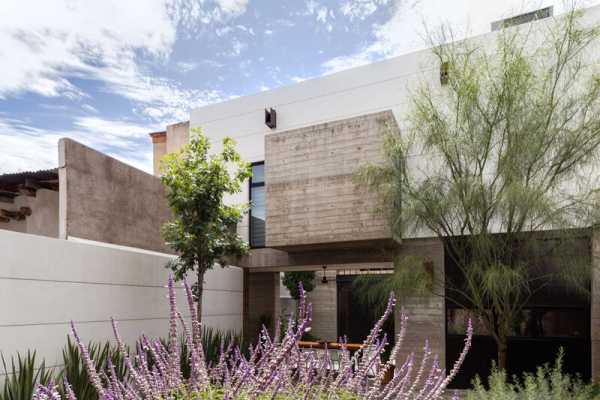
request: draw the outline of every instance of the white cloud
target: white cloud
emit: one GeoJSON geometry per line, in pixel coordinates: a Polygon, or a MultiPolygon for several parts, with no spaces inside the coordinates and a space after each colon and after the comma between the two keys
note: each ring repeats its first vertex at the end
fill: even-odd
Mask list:
{"type": "MultiPolygon", "coordinates": [[[[81,0],[60,1],[0,0],[0,58],[2,62],[0,81],[0,99],[30,92],[51,98],[60,96],[80,100],[88,96],[74,84],[74,78],[99,81],[101,90],[132,100],[134,112],[155,123],[147,126],[123,120],[102,119],[91,115],[99,112],[93,106],[84,103],[80,105],[83,116],[74,117],[71,128],[64,130],[40,128],[29,120],[10,119],[7,115],[0,113],[0,142],[2,146],[0,172],[53,167],[57,165],[57,145],[59,138],[67,136],[147,171],[151,171],[151,145],[146,133],[170,123],[188,119],[191,108],[220,100],[225,96],[216,90],[195,90],[184,88],[176,81],[155,75],[151,66],[167,62],[177,38],[187,30],[202,29],[213,23],[222,23],[245,12],[248,0],[107,0],[92,2],[81,0]]],[[[181,62],[175,66],[188,72],[204,61],[197,64],[181,62]]],[[[243,49],[243,43],[233,47],[239,54],[243,49]]],[[[247,29],[249,36],[255,32],[247,29]]]]}
{"type": "Polygon", "coordinates": [[[180,72],[185,73],[189,72],[197,68],[198,67],[198,63],[192,62],[185,62],[181,61],[176,63],[176,65],[180,72]]]}
{"type": "Polygon", "coordinates": [[[313,0],[308,0],[306,3],[306,5],[307,11],[309,15],[313,15],[316,11],[320,5],[319,4],[317,1],[313,0]]]}
{"type": "Polygon", "coordinates": [[[11,120],[4,118],[0,118],[0,139],[2,142],[2,161],[0,164],[0,173],[14,172],[39,169],[44,169],[56,167],[58,163],[58,154],[56,145],[60,135],[31,127],[20,121],[11,120]]]}
{"type": "Polygon", "coordinates": [[[294,83],[298,83],[303,82],[309,79],[311,79],[311,77],[303,77],[297,76],[293,76],[290,78],[294,83]]]}
{"type": "Polygon", "coordinates": [[[246,8],[248,4],[248,0],[217,0],[217,2],[223,11],[228,14],[239,15],[245,12],[246,8]]]}
{"type": "Polygon", "coordinates": [[[85,110],[92,113],[98,113],[99,111],[94,107],[88,104],[84,104],[80,107],[85,110]]]}
{"type": "Polygon", "coordinates": [[[186,35],[190,35],[196,32],[201,31],[209,24],[215,22],[223,22],[241,15],[245,12],[249,1],[247,0],[164,0],[167,5],[168,13],[172,20],[178,26],[184,30],[186,35]]]}
{"type": "Polygon", "coordinates": [[[322,7],[317,11],[317,15],[316,17],[317,21],[321,22],[322,23],[326,23],[327,21],[328,12],[327,8],[323,7],[322,7]]]}
{"type": "Polygon", "coordinates": [[[324,24],[329,31],[333,29],[332,25],[328,23],[328,18],[334,19],[335,15],[332,10],[330,10],[326,7],[314,0],[309,0],[305,3],[306,7],[306,11],[300,15],[308,15],[315,16],[317,22],[324,24]]]}
{"type": "Polygon", "coordinates": [[[378,7],[389,4],[390,0],[349,0],[342,3],[340,7],[340,12],[351,20],[358,19],[364,19],[372,14],[376,11],[378,7]]]}
{"type": "Polygon", "coordinates": [[[243,50],[244,50],[248,47],[247,43],[241,42],[240,40],[234,39],[231,44],[231,48],[229,52],[227,54],[231,55],[232,56],[239,56],[243,50]]]}
{"type": "MultiPolygon", "coordinates": [[[[140,110],[160,109],[161,113],[152,112],[145,115],[152,117],[161,117],[170,122],[174,119],[186,119],[185,111],[195,105],[205,104],[219,98],[215,93],[183,89],[174,81],[154,76],[145,69],[146,60],[161,62],[168,58],[177,36],[177,30],[192,26],[196,27],[239,15],[246,10],[248,0],[217,0],[212,2],[187,0],[107,0],[99,2],[73,1],[35,1],[11,0],[2,0],[0,4],[0,58],[2,62],[2,73],[0,77],[0,99],[24,92],[33,92],[46,97],[65,96],[69,98],[81,98],[87,96],[68,79],[81,78],[99,80],[110,91],[141,104],[140,110]]],[[[243,43],[234,43],[233,51],[238,54],[243,50],[243,43]]],[[[178,67],[187,70],[196,67],[190,63],[179,63],[178,67]]]]}
{"type": "Polygon", "coordinates": [[[0,27],[0,57],[3,61],[0,83],[0,97],[24,91],[30,91],[46,96],[55,96],[79,92],[65,77],[71,74],[83,73],[100,60],[105,60],[109,63],[124,58],[131,62],[134,49],[140,49],[156,57],[167,55],[175,39],[175,29],[168,17],[164,3],[159,0],[151,0],[140,3],[134,1],[72,2],[45,1],[28,6],[19,0],[5,0],[0,3],[0,13],[2,20],[0,27]]]}
{"type": "Polygon", "coordinates": [[[11,119],[0,115],[0,140],[3,144],[2,155],[2,163],[0,163],[0,173],[52,168],[58,166],[58,142],[60,138],[65,137],[71,138],[97,150],[101,151],[135,167],[148,172],[152,172],[152,152],[151,143],[146,135],[156,127],[148,126],[143,126],[124,121],[115,121],[92,117],[76,118],[73,129],[61,130],[41,129],[30,125],[25,121],[11,119]]]}

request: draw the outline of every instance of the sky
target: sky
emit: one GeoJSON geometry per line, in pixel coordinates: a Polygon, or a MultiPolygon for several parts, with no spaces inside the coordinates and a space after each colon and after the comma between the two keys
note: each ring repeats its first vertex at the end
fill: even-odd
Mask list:
{"type": "MultiPolygon", "coordinates": [[[[152,146],[147,133],[164,129],[169,124],[187,120],[191,109],[329,74],[396,56],[425,47],[424,32],[443,23],[468,36],[488,32],[492,21],[550,5],[559,13],[564,7],[563,1],[480,0],[101,0],[0,0],[0,173],[57,167],[57,144],[60,137],[69,137],[148,172],[152,172],[152,146]]],[[[584,6],[599,4],[600,0],[589,0],[584,6]]]]}

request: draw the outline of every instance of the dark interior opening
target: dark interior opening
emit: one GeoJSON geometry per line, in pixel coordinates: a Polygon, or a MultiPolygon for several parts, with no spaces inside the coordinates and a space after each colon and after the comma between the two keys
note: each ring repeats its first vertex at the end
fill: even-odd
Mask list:
{"type": "MultiPolygon", "coordinates": [[[[526,372],[534,373],[538,367],[546,363],[553,365],[561,347],[564,351],[563,364],[563,371],[572,375],[578,375],[585,381],[589,381],[591,374],[590,299],[560,280],[554,280],[542,288],[537,289],[520,314],[519,323],[514,326],[508,340],[507,377],[520,376],[526,372]]],[[[475,333],[471,349],[462,367],[449,387],[463,389],[471,387],[471,383],[477,374],[485,383],[491,371],[492,361],[497,362],[497,348],[496,343],[483,324],[467,310],[452,301],[448,292],[449,281],[460,279],[461,273],[447,247],[445,259],[445,266],[447,283],[446,316],[446,368],[450,370],[463,348],[468,317],[472,319],[475,333]]],[[[558,262],[552,251],[563,245],[557,240],[544,239],[536,249],[538,255],[532,258],[532,269],[539,275],[561,268],[569,268],[569,263],[558,262]]],[[[583,237],[570,240],[567,252],[577,253],[577,262],[591,262],[590,257],[589,238],[583,237]]]]}
{"type": "MultiPolygon", "coordinates": [[[[353,286],[353,282],[357,275],[338,275],[336,279],[337,281],[337,329],[338,337],[346,336],[349,343],[362,343],[366,338],[375,324],[381,316],[381,312],[374,307],[368,305],[363,302],[353,286]]],[[[389,343],[388,349],[392,347],[394,342],[394,317],[392,314],[386,321],[383,328],[383,332],[387,334],[387,339],[389,343]]],[[[385,275],[381,275],[382,280],[385,275]]]]}

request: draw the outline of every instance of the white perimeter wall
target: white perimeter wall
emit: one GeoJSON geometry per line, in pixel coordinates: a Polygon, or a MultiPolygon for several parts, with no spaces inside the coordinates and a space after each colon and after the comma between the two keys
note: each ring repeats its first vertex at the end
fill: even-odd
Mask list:
{"type": "MultiPolygon", "coordinates": [[[[168,330],[168,301],[165,287],[168,275],[165,265],[169,257],[161,254],[109,247],[96,244],[76,242],[0,230],[0,351],[5,357],[34,348],[45,359],[47,365],[61,365],[61,351],[66,341],[69,320],[73,320],[84,342],[113,338],[110,323],[111,316],[118,320],[121,336],[131,345],[142,332],[152,337],[165,336],[168,330]]],[[[203,317],[204,324],[226,330],[242,331],[243,274],[239,268],[219,268],[206,275],[203,317]]],[[[189,315],[183,289],[178,288],[179,310],[185,315],[189,315]]]]}

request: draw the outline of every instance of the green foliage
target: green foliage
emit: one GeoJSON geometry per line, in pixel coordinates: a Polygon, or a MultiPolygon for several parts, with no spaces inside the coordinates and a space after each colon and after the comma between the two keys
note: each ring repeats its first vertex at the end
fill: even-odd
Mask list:
{"type": "MultiPolygon", "coordinates": [[[[27,352],[26,357],[19,354],[7,361],[2,357],[3,372],[6,376],[0,388],[0,400],[31,400],[37,384],[46,385],[52,380],[59,383],[59,391],[63,398],[67,398],[62,391],[62,383],[65,377],[71,386],[78,400],[97,400],[98,396],[94,387],[92,386],[77,344],[67,337],[67,342],[62,351],[63,366],[56,371],[45,368],[45,360],[38,364],[36,360],[36,352],[27,352]]],[[[109,375],[108,363],[109,357],[113,365],[118,379],[123,382],[127,374],[127,368],[117,346],[108,341],[102,343],[98,342],[90,342],[87,346],[91,358],[94,362],[95,368],[98,372],[109,375]]],[[[206,359],[210,363],[218,363],[221,347],[226,350],[230,344],[238,345],[242,352],[246,352],[248,347],[240,335],[229,331],[222,331],[208,327],[203,327],[201,338],[206,359]]],[[[183,377],[187,379],[190,374],[190,356],[184,338],[180,338],[181,350],[180,358],[183,377]]],[[[153,361],[153,357],[148,357],[149,363],[153,361]]]]}
{"type": "Polygon", "coordinates": [[[600,394],[593,386],[584,384],[580,379],[572,377],[562,372],[562,362],[563,356],[562,351],[557,358],[555,365],[551,367],[547,365],[538,368],[536,374],[525,374],[522,379],[512,384],[507,382],[506,372],[495,368],[488,379],[486,388],[478,377],[474,380],[474,389],[467,393],[466,400],[591,400],[600,398],[600,394]]]}
{"type": "Polygon", "coordinates": [[[3,368],[4,378],[4,382],[0,391],[0,400],[31,400],[33,396],[36,385],[40,384],[44,385],[48,384],[52,377],[52,370],[45,367],[45,362],[36,363],[36,352],[31,353],[29,350],[25,356],[21,356],[21,354],[17,354],[16,358],[10,357],[10,370],[3,355],[1,357],[3,368]]]}
{"type": "MultiPolygon", "coordinates": [[[[67,337],[67,343],[62,352],[63,362],[64,366],[58,375],[58,381],[62,383],[65,377],[71,386],[78,400],[97,400],[98,396],[94,387],[91,386],[89,376],[85,368],[83,359],[76,343],[72,342],[70,337],[67,337]]],[[[110,359],[115,369],[116,374],[119,379],[123,379],[127,371],[123,358],[116,345],[112,345],[110,341],[103,342],[89,343],[87,347],[91,357],[94,362],[96,370],[104,372],[107,376],[109,375],[108,360],[110,359]]]]}
{"type": "Polygon", "coordinates": [[[225,266],[229,265],[231,259],[246,254],[249,247],[236,232],[236,227],[248,209],[247,204],[239,205],[225,205],[225,197],[240,193],[242,183],[251,176],[251,165],[242,160],[235,148],[235,142],[230,138],[225,138],[218,153],[210,155],[210,141],[198,130],[192,130],[190,142],[184,146],[180,152],[165,156],[162,165],[162,181],[167,190],[167,198],[174,218],[163,226],[162,232],[167,244],[179,255],[170,265],[176,279],[181,280],[189,271],[197,271],[198,281],[194,286],[194,294],[200,301],[204,273],[216,263],[225,266]]]}
{"type": "MultiPolygon", "coordinates": [[[[600,30],[598,26],[582,26],[579,21],[580,12],[574,9],[549,25],[535,25],[508,29],[499,33],[495,47],[480,46],[478,41],[452,41],[452,32],[443,29],[439,38],[433,38],[433,53],[439,64],[446,63],[449,67],[448,84],[426,81],[413,92],[405,131],[400,136],[390,130],[385,139],[384,153],[387,163],[362,167],[357,180],[382,193],[382,211],[388,214],[394,237],[398,239],[410,232],[440,237],[447,253],[461,276],[447,277],[446,285],[433,286],[433,292],[475,312],[499,345],[499,366],[505,367],[506,336],[521,314],[521,310],[534,292],[558,279],[589,293],[590,263],[586,253],[573,251],[576,231],[567,228],[585,228],[598,222],[597,160],[600,147],[600,83],[597,67],[595,56],[600,30]],[[563,271],[534,271],[540,259],[550,255],[563,271]],[[560,237],[530,233],[543,230],[561,230],[560,237]],[[413,154],[418,154],[421,165],[415,165],[413,154]]],[[[397,268],[394,279],[399,294],[415,277],[397,268]]]]}
{"type": "MultiPolygon", "coordinates": [[[[279,339],[282,340],[284,339],[289,325],[288,324],[289,320],[285,318],[280,318],[278,324],[279,322],[279,339]]],[[[304,341],[308,341],[317,342],[321,341],[321,338],[311,333],[311,329],[303,333],[301,339],[299,340],[304,341]]]]}
{"type": "Polygon", "coordinates": [[[314,289],[315,283],[315,271],[292,271],[290,272],[285,272],[282,281],[284,285],[289,291],[293,299],[299,300],[299,284],[302,283],[303,287],[306,292],[310,292],[314,289]]]}
{"type": "Polygon", "coordinates": [[[360,299],[363,303],[376,308],[378,313],[383,311],[390,292],[395,292],[398,298],[402,300],[410,297],[419,297],[430,293],[433,283],[433,270],[428,268],[433,266],[430,262],[425,262],[423,258],[415,256],[406,256],[404,257],[397,257],[394,261],[394,273],[389,275],[371,274],[358,275],[354,280],[353,285],[360,299]]]}
{"type": "MultiPolygon", "coordinates": [[[[201,334],[201,339],[206,361],[209,364],[217,364],[221,351],[221,347],[224,351],[231,345],[239,346],[240,351],[245,352],[249,346],[243,340],[242,336],[232,331],[223,331],[209,327],[203,326],[201,334]]],[[[179,358],[182,375],[185,379],[189,379],[191,371],[190,366],[191,355],[184,336],[179,338],[180,352],[179,358]]],[[[150,368],[154,362],[152,354],[148,353],[148,360],[150,368]]],[[[168,348],[168,340],[165,338],[161,338],[162,345],[168,348]]]]}
{"type": "MultiPolygon", "coordinates": [[[[178,393],[174,394],[174,400],[224,400],[224,391],[218,387],[211,387],[207,390],[192,392],[183,390],[178,393]]],[[[238,393],[235,398],[237,400],[290,400],[294,397],[284,395],[277,395],[274,397],[270,395],[251,393],[238,393]]],[[[356,400],[360,398],[353,394],[348,393],[344,391],[339,391],[336,395],[336,400],[356,400]]],[[[314,400],[328,400],[331,398],[324,395],[313,396],[314,400]]],[[[301,393],[303,389],[299,387],[298,392],[301,393]]]]}
{"type": "Polygon", "coordinates": [[[203,347],[205,352],[205,357],[208,362],[217,363],[221,350],[221,346],[226,349],[231,345],[235,345],[239,346],[240,350],[244,351],[247,349],[247,345],[243,340],[242,336],[232,331],[222,331],[208,327],[203,327],[202,338],[203,347]]]}

